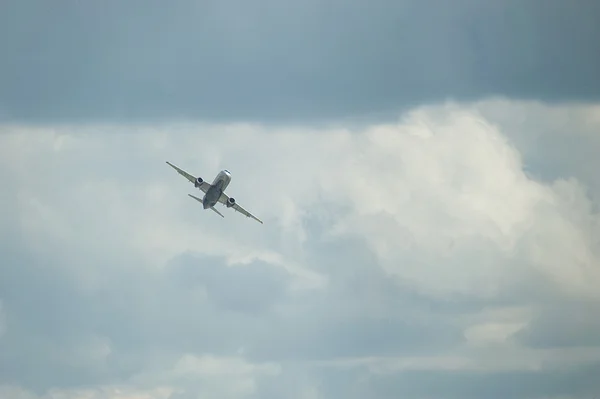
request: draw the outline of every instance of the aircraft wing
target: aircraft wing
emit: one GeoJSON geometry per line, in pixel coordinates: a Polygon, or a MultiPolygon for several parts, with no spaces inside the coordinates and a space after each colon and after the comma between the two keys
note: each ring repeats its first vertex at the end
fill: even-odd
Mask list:
{"type": "MultiPolygon", "coordinates": [[[[235,202],[232,208],[238,212],[239,212],[248,217],[252,218],[262,224],[263,224],[263,221],[262,221],[247,211],[236,202],[235,202]]],[[[222,193],[218,201],[225,205],[226,205],[229,198],[227,194],[223,193],[222,193]]]]}
{"type": "MultiPolygon", "coordinates": [[[[181,175],[184,177],[193,184],[196,185],[196,181],[197,177],[194,176],[174,165],[167,161],[166,163],[174,169],[181,175]]],[[[205,193],[207,192],[211,185],[205,181],[203,181],[199,188],[205,193]]]]}

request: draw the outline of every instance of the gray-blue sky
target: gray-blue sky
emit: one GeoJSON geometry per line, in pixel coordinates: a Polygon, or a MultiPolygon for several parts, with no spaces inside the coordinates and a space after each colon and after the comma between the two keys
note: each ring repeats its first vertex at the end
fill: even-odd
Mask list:
{"type": "Polygon", "coordinates": [[[407,107],[451,98],[470,100],[498,94],[513,98],[542,99],[546,101],[584,101],[597,99],[600,93],[600,58],[597,45],[600,41],[600,4],[593,0],[567,2],[559,0],[441,1],[283,1],[180,1],[167,3],[156,1],[101,2],[22,0],[3,0],[0,16],[0,115],[4,120],[47,121],[189,119],[305,121],[394,112],[407,107]]]}

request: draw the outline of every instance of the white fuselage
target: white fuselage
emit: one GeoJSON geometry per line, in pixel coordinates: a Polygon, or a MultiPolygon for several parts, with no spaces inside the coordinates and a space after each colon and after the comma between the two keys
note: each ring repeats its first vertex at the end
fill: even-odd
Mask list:
{"type": "Polygon", "coordinates": [[[203,198],[203,206],[205,209],[214,206],[218,201],[222,194],[225,190],[229,184],[231,180],[231,174],[228,170],[224,169],[217,174],[210,187],[205,194],[203,198]]]}

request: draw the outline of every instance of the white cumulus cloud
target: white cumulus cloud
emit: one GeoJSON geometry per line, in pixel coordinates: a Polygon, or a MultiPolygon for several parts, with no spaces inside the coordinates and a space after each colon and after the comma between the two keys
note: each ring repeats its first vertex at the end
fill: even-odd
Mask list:
{"type": "MultiPolygon", "coordinates": [[[[587,339],[584,350],[573,331],[590,325],[571,317],[572,330],[553,329],[562,322],[556,305],[571,306],[586,303],[586,318],[600,316],[592,305],[599,303],[600,267],[597,183],[580,163],[600,163],[579,150],[582,142],[598,150],[598,141],[589,132],[600,127],[597,106],[554,106],[496,100],[471,104],[445,104],[414,109],[396,122],[360,127],[307,128],[279,126],[186,124],[158,126],[3,126],[0,138],[0,172],[7,188],[0,212],[4,258],[0,264],[0,343],[6,354],[0,364],[7,372],[5,392],[52,392],[50,397],[130,398],[186,398],[196,394],[241,398],[294,397],[347,397],[361,394],[376,398],[397,395],[462,397],[479,371],[491,375],[479,386],[492,388],[507,370],[537,388],[527,388],[539,396],[562,393],[530,373],[542,373],[552,380],[571,381],[568,373],[600,365],[600,340],[587,339]],[[227,190],[241,205],[265,221],[264,226],[224,208],[224,220],[187,197],[195,188],[165,164],[167,160],[210,182],[222,167],[230,170],[234,178],[227,190]],[[457,373],[443,394],[410,378],[416,372],[434,379],[445,370],[457,373]],[[559,119],[569,126],[574,145],[564,144],[564,130],[553,130],[547,121],[559,119]],[[385,375],[398,379],[386,381],[386,396],[374,386],[385,375]],[[533,151],[540,140],[549,148],[547,158],[533,151]],[[2,314],[11,314],[10,327],[3,329],[2,314]],[[513,114],[522,121],[522,128],[510,119],[513,114]],[[550,328],[557,336],[540,336],[550,328]]],[[[580,390],[594,390],[591,381],[580,390]]]]}

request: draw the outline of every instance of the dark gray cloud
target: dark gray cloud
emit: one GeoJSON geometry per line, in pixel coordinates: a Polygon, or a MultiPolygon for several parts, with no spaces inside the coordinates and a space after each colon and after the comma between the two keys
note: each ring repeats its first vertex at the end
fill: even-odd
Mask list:
{"type": "MultiPolygon", "coordinates": [[[[531,399],[554,398],[578,398],[592,399],[600,393],[600,385],[594,376],[600,371],[600,364],[591,364],[564,370],[504,372],[440,371],[406,371],[402,373],[395,373],[374,375],[363,367],[353,367],[341,370],[322,368],[308,372],[315,385],[324,398],[334,398],[341,397],[355,399],[367,397],[381,399],[390,399],[400,397],[409,399],[438,398],[458,399],[463,398],[473,399],[482,398],[526,398],[531,399]]],[[[272,399],[291,396],[292,389],[301,391],[301,386],[297,381],[303,381],[308,371],[292,367],[284,368],[281,379],[287,384],[275,385],[262,385],[253,399],[272,399]]]]}
{"type": "MultiPolygon", "coordinates": [[[[66,253],[36,258],[22,243],[8,241],[2,244],[3,261],[0,267],[0,290],[9,328],[1,340],[0,383],[16,383],[42,393],[53,386],[64,387],[125,381],[141,370],[153,359],[172,360],[182,353],[199,353],[232,356],[242,347],[250,360],[284,362],[325,360],[339,357],[382,356],[431,353],[453,347],[462,342],[461,326],[449,318],[429,316],[425,321],[415,317],[414,307],[421,303],[414,300],[410,303],[394,302],[394,310],[383,317],[370,314],[360,303],[365,297],[352,295],[373,287],[371,280],[385,281],[377,267],[371,271],[372,278],[355,281],[352,289],[335,289],[321,293],[293,294],[286,288],[291,277],[278,267],[259,262],[228,268],[220,258],[186,254],[175,259],[162,271],[154,273],[136,268],[111,268],[110,258],[91,260],[86,264],[68,266],[107,270],[101,288],[93,293],[84,293],[73,273],[60,265],[69,262],[66,253]],[[85,355],[91,345],[109,343],[113,351],[104,358],[85,355]]],[[[402,297],[402,292],[387,284],[387,292],[370,305],[374,307],[386,307],[389,302],[402,297]]],[[[343,284],[339,267],[321,262],[337,286],[343,284]]],[[[360,272],[360,266],[344,263],[345,273],[360,272]]],[[[357,254],[365,250],[356,244],[357,254]]]]}
{"type": "Polygon", "coordinates": [[[600,310],[597,302],[565,300],[559,301],[555,300],[538,309],[538,314],[527,328],[516,334],[516,338],[528,346],[538,348],[585,347],[595,348],[600,345],[600,310]]]}
{"type": "Polygon", "coordinates": [[[505,0],[489,2],[461,0],[450,3],[439,1],[378,1],[289,2],[199,1],[185,0],[172,3],[153,1],[109,1],[97,3],[64,0],[50,4],[40,0],[4,0],[0,17],[0,116],[6,120],[111,120],[199,118],[229,120],[311,120],[395,111],[407,106],[446,99],[473,99],[491,95],[559,101],[597,100],[600,89],[600,57],[596,47],[600,39],[600,5],[596,0],[566,1],[505,0]]]}
{"type": "Polygon", "coordinates": [[[425,398],[429,397],[460,398],[505,398],[509,397],[520,398],[537,398],[558,397],[591,398],[600,393],[600,385],[593,376],[600,372],[600,365],[594,364],[589,366],[576,367],[568,370],[546,371],[539,372],[531,371],[488,373],[459,372],[445,371],[434,372],[428,371],[406,372],[401,375],[388,375],[368,379],[364,384],[357,384],[349,397],[360,398],[367,394],[371,396],[384,399],[401,396],[407,398],[425,398]]]}
{"type": "Polygon", "coordinates": [[[206,292],[208,299],[218,308],[224,311],[233,311],[247,313],[261,313],[267,311],[279,301],[285,299],[290,277],[285,271],[273,267],[264,262],[257,261],[241,267],[227,267],[222,265],[222,260],[209,257],[189,255],[175,261],[171,264],[166,277],[176,289],[193,290],[202,287],[206,292]]]}

